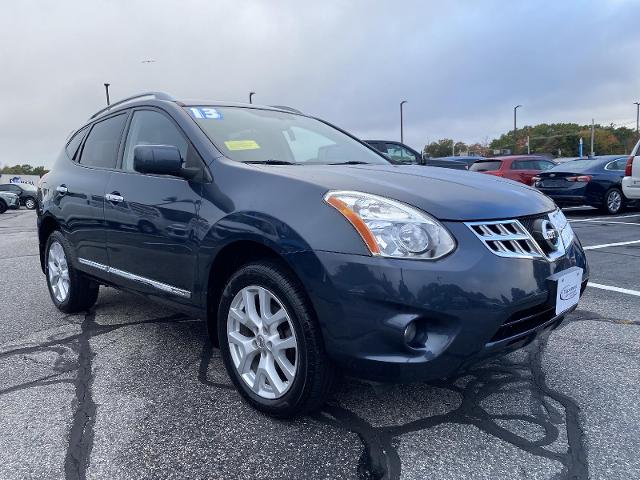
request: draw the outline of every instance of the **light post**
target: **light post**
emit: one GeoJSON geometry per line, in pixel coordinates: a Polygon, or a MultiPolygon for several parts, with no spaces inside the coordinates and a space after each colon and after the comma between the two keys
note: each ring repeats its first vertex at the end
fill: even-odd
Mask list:
{"type": "Polygon", "coordinates": [[[252,104],[252,96],[255,95],[255,92],[250,92],[249,95],[249,103],[252,104]]]}
{"type": "Polygon", "coordinates": [[[404,100],[400,102],[400,137],[401,143],[405,143],[403,141],[403,105],[408,102],[405,100],[404,100]]]}
{"type": "Polygon", "coordinates": [[[636,128],[636,132],[637,134],[640,133],[640,102],[634,102],[637,108],[636,128]]]}
{"type": "Polygon", "coordinates": [[[105,90],[106,96],[106,101],[108,107],[110,105],[109,88],[110,84],[108,83],[104,83],[105,90]]]}
{"type": "Polygon", "coordinates": [[[518,105],[514,107],[514,145],[513,152],[511,153],[515,154],[516,153],[517,143],[517,109],[521,107],[522,107],[522,105],[518,105]]]}

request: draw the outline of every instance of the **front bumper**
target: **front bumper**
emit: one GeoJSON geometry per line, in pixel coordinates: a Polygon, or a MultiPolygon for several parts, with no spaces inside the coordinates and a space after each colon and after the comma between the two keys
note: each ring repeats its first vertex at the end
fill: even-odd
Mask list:
{"type": "Polygon", "coordinates": [[[542,330],[557,327],[566,313],[555,317],[555,295],[547,278],[575,265],[584,269],[582,291],[589,275],[585,255],[577,239],[568,247],[566,255],[552,262],[541,259],[519,259],[498,257],[485,248],[464,224],[452,222],[446,225],[458,241],[460,247],[452,254],[435,262],[391,259],[326,252],[302,252],[289,255],[288,260],[304,284],[317,313],[329,356],[344,369],[357,376],[378,380],[402,382],[440,378],[451,375],[466,365],[499,353],[524,346],[542,330]],[[419,348],[408,347],[404,341],[404,328],[413,320],[427,333],[426,343],[419,348]]]}

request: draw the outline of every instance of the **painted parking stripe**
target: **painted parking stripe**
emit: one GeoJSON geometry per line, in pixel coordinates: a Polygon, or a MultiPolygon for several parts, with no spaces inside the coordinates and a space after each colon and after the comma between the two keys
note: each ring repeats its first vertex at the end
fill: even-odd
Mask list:
{"type": "Polygon", "coordinates": [[[587,222],[603,224],[616,224],[631,225],[640,226],[640,223],[634,222],[624,222],[605,220],[584,220],[581,222],[587,222]]]}
{"type": "Polygon", "coordinates": [[[592,218],[584,219],[569,220],[570,223],[587,222],[593,221],[596,220],[616,220],[621,218],[625,218],[640,217],[640,214],[633,214],[629,215],[612,216],[606,217],[596,217],[592,218]]]}
{"type": "Polygon", "coordinates": [[[618,287],[599,284],[598,283],[588,282],[588,286],[591,287],[604,290],[617,292],[635,296],[640,296],[640,291],[627,289],[618,287]]]}
{"type": "Polygon", "coordinates": [[[627,245],[636,244],[640,243],[640,240],[637,240],[633,241],[620,242],[605,244],[589,246],[583,247],[584,250],[591,250],[610,247],[622,246],[627,245]]]}

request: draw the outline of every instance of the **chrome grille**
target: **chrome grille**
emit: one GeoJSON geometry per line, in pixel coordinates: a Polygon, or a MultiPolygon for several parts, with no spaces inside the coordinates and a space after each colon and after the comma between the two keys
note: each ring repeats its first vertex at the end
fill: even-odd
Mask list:
{"type": "Polygon", "coordinates": [[[502,257],[523,258],[529,258],[544,257],[537,243],[532,237],[525,227],[517,220],[502,220],[504,221],[476,222],[465,223],[485,245],[491,251],[495,254],[502,257]]]}

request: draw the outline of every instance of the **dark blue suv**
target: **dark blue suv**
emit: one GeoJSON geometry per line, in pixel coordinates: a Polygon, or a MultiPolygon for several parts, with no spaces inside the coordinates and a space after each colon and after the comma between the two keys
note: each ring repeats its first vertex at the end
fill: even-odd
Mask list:
{"type": "Polygon", "coordinates": [[[394,166],[374,149],[332,125],[287,108],[198,101],[178,101],[165,94],[153,93],[127,99],[97,113],[71,136],[38,191],[38,220],[41,263],[54,304],[65,313],[91,309],[101,284],[132,291],[206,319],[212,340],[219,345],[228,373],[243,396],[258,409],[283,418],[322,406],[337,370],[377,380],[410,381],[447,377],[470,363],[528,344],[542,331],[555,328],[576,305],[589,276],[584,252],[563,214],[549,198],[524,185],[475,173],[418,166],[394,166]]]}

